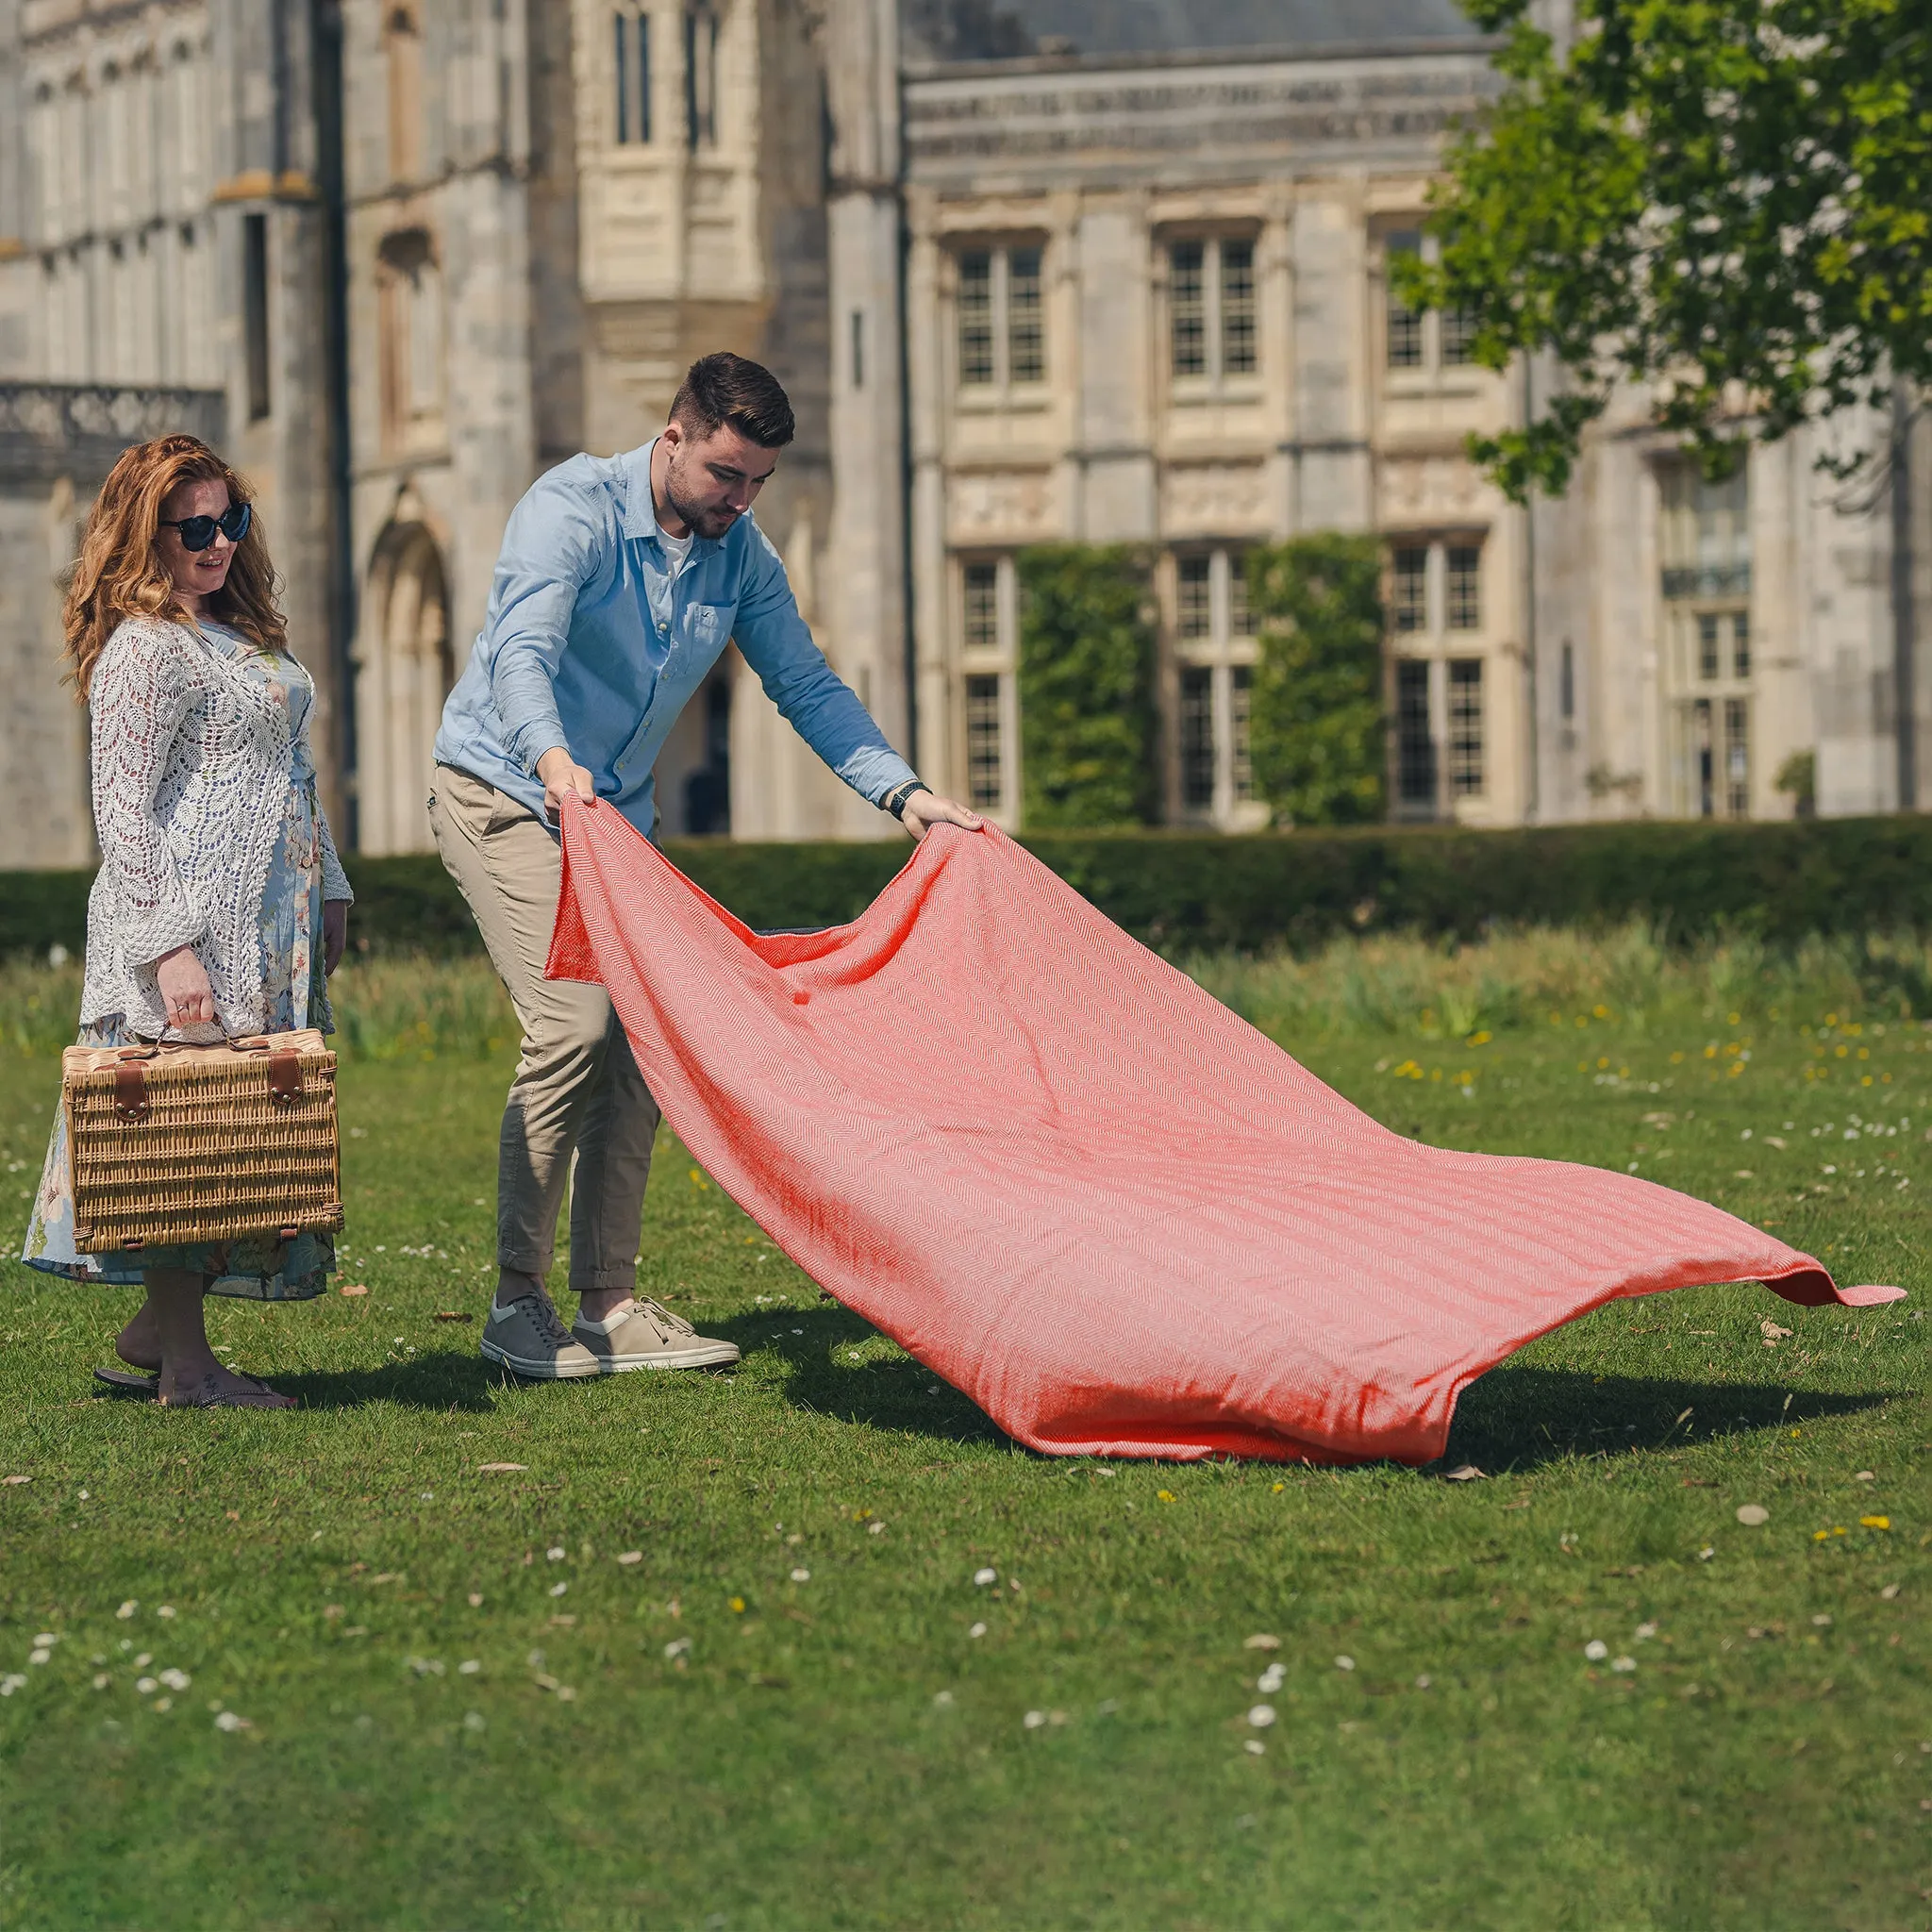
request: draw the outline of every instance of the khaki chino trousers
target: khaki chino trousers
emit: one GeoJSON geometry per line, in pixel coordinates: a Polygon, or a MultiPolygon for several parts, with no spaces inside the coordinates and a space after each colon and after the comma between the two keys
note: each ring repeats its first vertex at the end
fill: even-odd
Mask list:
{"type": "Polygon", "coordinates": [[[543,974],[560,890],[561,858],[558,841],[526,807],[468,773],[439,764],[427,806],[439,854],[473,912],[489,954],[511,999],[523,1033],[521,1054],[503,1118],[500,1140],[497,1226],[498,1266],[543,1280],[553,1261],[557,1224],[566,1191],[570,1191],[570,1291],[634,1290],[641,1219],[658,1113],[603,987],[546,980],[543,974]]]}

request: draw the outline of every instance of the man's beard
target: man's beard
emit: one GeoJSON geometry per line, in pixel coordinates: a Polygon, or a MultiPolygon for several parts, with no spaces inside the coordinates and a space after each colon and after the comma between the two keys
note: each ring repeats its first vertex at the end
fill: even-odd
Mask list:
{"type": "Polygon", "coordinates": [[[705,506],[690,498],[681,489],[679,473],[680,459],[675,456],[666,469],[665,492],[666,506],[676,519],[700,537],[713,540],[723,535],[738,518],[736,512],[705,506]]]}

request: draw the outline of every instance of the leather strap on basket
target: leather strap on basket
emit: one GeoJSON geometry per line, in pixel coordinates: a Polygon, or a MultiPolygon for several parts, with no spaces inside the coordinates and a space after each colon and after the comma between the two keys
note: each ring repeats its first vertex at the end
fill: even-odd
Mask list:
{"type": "Polygon", "coordinates": [[[268,1063],[271,1096],[278,1105],[291,1106],[301,1098],[303,1091],[303,1071],[299,1055],[291,1049],[278,1049],[270,1054],[268,1063]]]}
{"type": "Polygon", "coordinates": [[[146,1090],[144,1068],[138,1061],[118,1063],[114,1068],[115,1113],[124,1122],[133,1123],[147,1120],[151,1110],[146,1090]]]}
{"type": "MultiPolygon", "coordinates": [[[[119,1051],[115,1067],[116,1113],[125,1121],[146,1120],[150,1111],[142,1065],[166,1052],[194,1044],[185,1041],[168,1043],[162,1036],[119,1051]]],[[[299,1053],[290,1048],[272,1048],[264,1037],[225,1035],[220,1043],[237,1054],[267,1056],[271,1097],[279,1105],[290,1106],[300,1100],[304,1091],[304,1074],[299,1053]]]]}

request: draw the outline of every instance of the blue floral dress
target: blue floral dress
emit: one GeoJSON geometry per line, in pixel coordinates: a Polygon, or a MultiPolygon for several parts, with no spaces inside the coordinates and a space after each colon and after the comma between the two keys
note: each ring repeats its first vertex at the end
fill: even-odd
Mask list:
{"type": "MultiPolygon", "coordinates": [[[[260,915],[263,1005],[267,1030],[334,1029],[326,997],[322,938],[323,878],[319,804],[307,728],[314,690],[306,671],[289,655],[256,651],[224,625],[203,624],[202,637],[266,687],[273,702],[286,708],[292,756],[281,838],[273,857],[260,915]]],[[[225,1241],[145,1249],[139,1257],[77,1252],[64,1119],[58,1108],[22,1258],[27,1266],[75,1280],[114,1285],[140,1285],[146,1269],[183,1269],[208,1275],[211,1292],[261,1300],[307,1300],[326,1291],[326,1276],[336,1267],[333,1236],[307,1231],[287,1242],[267,1232],[225,1241]]],[[[78,1044],[113,1047],[134,1042],[123,1017],[111,1014],[80,1030],[78,1044]]]]}

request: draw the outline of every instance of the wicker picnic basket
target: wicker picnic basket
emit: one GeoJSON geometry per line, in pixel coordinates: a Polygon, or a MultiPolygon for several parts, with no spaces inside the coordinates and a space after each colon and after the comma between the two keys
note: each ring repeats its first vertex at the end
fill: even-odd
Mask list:
{"type": "Polygon", "coordinates": [[[339,1230],[342,1224],[334,1056],[317,1030],[305,1029],[202,1044],[174,1043],[64,1050],[62,1089],[75,1217],[75,1244],[81,1252],[125,1252],[271,1232],[288,1240],[304,1231],[339,1230]]]}

